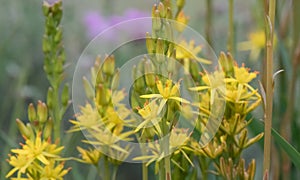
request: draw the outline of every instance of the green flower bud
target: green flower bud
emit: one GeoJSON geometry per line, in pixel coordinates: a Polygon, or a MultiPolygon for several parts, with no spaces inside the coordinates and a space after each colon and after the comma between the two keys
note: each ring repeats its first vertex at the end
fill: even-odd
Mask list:
{"type": "Polygon", "coordinates": [[[44,53],[49,53],[51,50],[51,45],[49,44],[49,40],[47,36],[44,36],[42,44],[42,49],[44,53]]]}
{"type": "Polygon", "coordinates": [[[38,101],[37,107],[37,111],[38,121],[43,124],[44,123],[47,121],[48,117],[48,110],[46,104],[40,101],[38,101]]]}
{"type": "Polygon", "coordinates": [[[21,134],[28,139],[30,138],[30,132],[25,125],[20,119],[16,119],[17,125],[21,134]]]}
{"type": "Polygon", "coordinates": [[[158,5],[157,10],[159,11],[160,17],[164,18],[166,14],[165,9],[165,8],[162,2],[161,1],[158,5]]]}
{"type": "Polygon", "coordinates": [[[49,109],[53,109],[54,105],[53,104],[53,92],[54,94],[53,89],[52,87],[49,87],[47,94],[47,105],[49,109]]]}
{"type": "Polygon", "coordinates": [[[221,52],[219,58],[219,63],[220,63],[225,74],[225,77],[234,77],[234,60],[230,53],[227,54],[227,57],[224,52],[221,52]]]}
{"type": "Polygon", "coordinates": [[[242,130],[239,140],[239,147],[242,148],[245,146],[246,141],[247,137],[247,132],[248,134],[247,129],[243,129],[245,130],[242,130]]]}
{"type": "Polygon", "coordinates": [[[148,32],[146,34],[146,46],[149,54],[151,54],[155,53],[155,49],[154,46],[155,42],[154,44],[154,39],[152,38],[148,32]]]}
{"type": "Polygon", "coordinates": [[[83,77],[83,87],[84,87],[87,98],[92,100],[94,97],[94,92],[92,87],[89,82],[86,78],[87,77],[83,77]]]}
{"type": "Polygon", "coordinates": [[[61,58],[55,62],[54,71],[56,74],[62,74],[64,69],[63,68],[63,62],[61,58]]]}
{"type": "Polygon", "coordinates": [[[46,1],[44,1],[43,4],[42,8],[44,15],[44,16],[48,16],[50,10],[49,9],[50,7],[48,6],[50,6],[48,2],[46,1]]]}
{"type": "Polygon", "coordinates": [[[67,107],[69,103],[69,88],[68,84],[65,84],[63,89],[61,97],[62,105],[65,107],[67,107]]]}
{"type": "Polygon", "coordinates": [[[157,4],[155,4],[152,6],[152,10],[151,13],[152,17],[155,17],[155,12],[157,9],[157,4]]]}
{"type": "Polygon", "coordinates": [[[173,17],[172,11],[170,7],[168,7],[166,11],[166,19],[172,19],[173,17]]]}
{"type": "Polygon", "coordinates": [[[56,32],[57,31],[54,37],[54,42],[56,43],[60,43],[62,39],[62,29],[60,28],[56,28],[56,32]]]}
{"type": "Polygon", "coordinates": [[[111,89],[113,90],[117,90],[119,85],[120,77],[120,71],[121,70],[117,69],[112,81],[111,89]]]}
{"type": "Polygon", "coordinates": [[[32,122],[36,120],[37,116],[35,108],[33,104],[31,102],[28,107],[28,118],[30,122],[32,122]]]}
{"type": "Polygon", "coordinates": [[[161,20],[160,15],[158,10],[155,10],[154,17],[152,19],[152,27],[154,31],[157,31],[161,29],[162,23],[161,25],[161,20]]]}
{"type": "Polygon", "coordinates": [[[174,38],[173,33],[173,29],[170,23],[168,22],[165,23],[166,33],[166,39],[172,43],[173,41],[173,36],[174,38]]]}
{"type": "Polygon", "coordinates": [[[155,85],[155,76],[153,72],[153,68],[150,60],[146,60],[148,61],[145,61],[144,66],[146,84],[150,87],[154,87],[155,85]]]}
{"type": "Polygon", "coordinates": [[[33,129],[30,123],[28,123],[27,122],[26,127],[28,130],[30,134],[30,140],[33,140],[35,136],[34,130],[33,129]]]}
{"type": "Polygon", "coordinates": [[[20,132],[25,138],[29,139],[30,137],[30,132],[24,124],[20,119],[16,119],[16,122],[20,132]]]}
{"type": "Polygon", "coordinates": [[[165,58],[164,57],[164,49],[165,51],[164,46],[164,40],[163,40],[160,38],[158,38],[156,44],[156,58],[157,62],[161,63],[163,62],[165,58]]]}
{"type": "Polygon", "coordinates": [[[168,56],[169,57],[171,58],[168,58],[167,69],[168,72],[170,73],[174,73],[176,69],[176,49],[175,49],[170,46],[173,46],[173,43],[170,43],[170,44],[168,52],[169,53],[168,56]]]}
{"type": "Polygon", "coordinates": [[[190,60],[190,73],[192,76],[194,80],[198,80],[200,78],[199,73],[200,70],[197,62],[192,60],[191,62],[190,60]]]}
{"type": "Polygon", "coordinates": [[[106,56],[106,57],[103,64],[102,69],[103,73],[107,74],[108,75],[113,75],[115,70],[115,59],[113,55],[109,55],[111,56],[106,56]]]}
{"type": "Polygon", "coordinates": [[[105,88],[101,83],[100,86],[99,84],[96,92],[96,100],[99,105],[104,106],[108,104],[109,100],[109,98],[105,88]]]}
{"type": "Polygon", "coordinates": [[[53,128],[53,121],[50,117],[47,122],[46,123],[46,124],[44,128],[43,134],[43,138],[46,140],[50,137],[51,137],[52,132],[53,128]]]}
{"type": "Polygon", "coordinates": [[[182,9],[183,8],[185,4],[185,0],[177,0],[176,4],[179,9],[182,9]]]}

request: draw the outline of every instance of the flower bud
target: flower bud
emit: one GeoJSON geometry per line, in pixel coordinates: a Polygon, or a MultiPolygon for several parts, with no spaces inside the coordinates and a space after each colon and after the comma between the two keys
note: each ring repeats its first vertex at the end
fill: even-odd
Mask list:
{"type": "Polygon", "coordinates": [[[69,88],[68,84],[65,84],[63,89],[61,97],[62,105],[65,107],[67,107],[69,103],[69,88]]]}
{"type": "Polygon", "coordinates": [[[185,4],[185,0],[177,0],[176,4],[179,9],[182,9],[183,8],[185,4]]]}
{"type": "Polygon", "coordinates": [[[16,119],[16,122],[20,132],[25,138],[29,139],[30,137],[30,132],[24,124],[20,119],[16,119]]]}
{"type": "Polygon", "coordinates": [[[88,80],[87,81],[86,77],[83,77],[83,86],[85,90],[86,95],[88,99],[93,99],[94,97],[94,93],[93,89],[90,84],[88,80]]]}
{"type": "Polygon", "coordinates": [[[154,40],[147,31],[146,36],[146,47],[149,54],[151,54],[155,53],[154,50],[155,52],[154,45],[154,40]]]}
{"type": "Polygon", "coordinates": [[[144,65],[145,71],[144,69],[145,73],[145,77],[146,83],[149,87],[154,87],[155,85],[155,76],[153,72],[153,68],[150,60],[146,60],[148,61],[145,61],[144,65]]]}
{"type": "Polygon", "coordinates": [[[54,42],[56,43],[60,43],[62,39],[62,29],[60,28],[56,28],[57,31],[54,37],[54,42]]]}
{"type": "Polygon", "coordinates": [[[36,120],[37,116],[35,108],[33,104],[31,102],[28,107],[28,118],[30,122],[32,122],[36,120]]]}
{"type": "Polygon", "coordinates": [[[47,121],[43,131],[43,137],[46,141],[49,137],[51,137],[53,126],[53,121],[50,117],[48,120],[49,121],[47,121]]]}
{"type": "Polygon", "coordinates": [[[152,7],[151,16],[154,17],[155,16],[155,12],[157,9],[157,4],[154,4],[152,7]]]}
{"type": "Polygon", "coordinates": [[[164,40],[163,40],[160,38],[157,39],[156,48],[156,59],[158,63],[162,63],[163,62],[165,58],[164,57],[164,49],[165,51],[164,46],[164,40]]]}
{"type": "Polygon", "coordinates": [[[225,77],[234,77],[234,62],[233,58],[229,52],[227,55],[227,57],[224,52],[221,52],[219,58],[219,63],[220,63],[225,74],[225,77]]]}
{"type": "Polygon", "coordinates": [[[99,86],[98,84],[96,95],[96,99],[99,105],[104,106],[108,104],[109,100],[109,99],[108,95],[106,91],[107,91],[105,87],[101,84],[99,86]]]}
{"type": "Polygon", "coordinates": [[[48,16],[48,15],[50,11],[49,9],[50,9],[49,5],[50,6],[48,2],[46,1],[44,1],[42,7],[42,11],[43,9],[44,16],[48,16]]]}
{"type": "Polygon", "coordinates": [[[44,36],[42,43],[42,49],[44,53],[49,53],[51,50],[51,45],[49,43],[48,37],[46,36],[44,36]]]}
{"type": "Polygon", "coordinates": [[[160,30],[161,28],[161,24],[162,26],[161,21],[160,15],[158,10],[155,10],[154,15],[152,19],[152,27],[154,31],[154,32],[160,30]]]}
{"type": "Polygon", "coordinates": [[[120,72],[119,67],[116,71],[116,72],[113,78],[111,88],[113,91],[118,89],[120,80],[120,72]]]}
{"type": "Polygon", "coordinates": [[[44,123],[47,121],[48,116],[48,112],[46,104],[41,102],[42,101],[38,101],[37,107],[37,111],[38,121],[43,124],[44,123]]]}
{"type": "Polygon", "coordinates": [[[49,109],[53,109],[53,92],[54,94],[53,89],[52,87],[49,87],[47,94],[47,105],[49,109]]]}
{"type": "Polygon", "coordinates": [[[160,17],[164,18],[166,14],[165,12],[165,8],[162,2],[161,1],[158,5],[157,9],[158,9],[160,16],[160,17]]]}
{"type": "Polygon", "coordinates": [[[109,55],[111,56],[106,56],[106,57],[103,64],[102,69],[103,73],[107,74],[108,75],[113,75],[115,70],[115,59],[113,55],[109,55]]]}
{"type": "MultiPolygon", "coordinates": [[[[174,73],[176,70],[176,49],[173,49],[171,55],[170,53],[171,58],[168,58],[167,69],[168,72],[170,73],[174,73]]],[[[173,44],[172,42],[171,44],[173,44]]],[[[170,49],[169,50],[170,52],[170,49]]]]}
{"type": "Polygon", "coordinates": [[[172,11],[170,7],[168,7],[166,11],[166,19],[172,19],[173,17],[172,11]]]}
{"type": "Polygon", "coordinates": [[[172,43],[174,41],[173,38],[174,40],[173,35],[173,29],[170,23],[168,22],[165,23],[166,35],[166,39],[172,43]]]}
{"type": "Polygon", "coordinates": [[[195,61],[191,60],[190,63],[190,73],[194,80],[198,80],[199,76],[200,78],[199,74],[200,70],[199,69],[198,63],[195,61]]]}

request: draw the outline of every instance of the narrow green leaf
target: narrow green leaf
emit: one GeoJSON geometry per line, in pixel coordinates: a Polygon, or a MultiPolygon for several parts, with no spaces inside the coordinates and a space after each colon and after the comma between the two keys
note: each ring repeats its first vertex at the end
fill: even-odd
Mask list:
{"type": "MultiPolygon", "coordinates": [[[[274,129],[272,127],[272,135],[276,143],[286,152],[290,159],[296,167],[300,169],[300,153],[288,142],[274,129]]],[[[259,132],[263,132],[264,124],[256,119],[251,123],[253,123],[253,127],[255,127],[259,132]]]]}

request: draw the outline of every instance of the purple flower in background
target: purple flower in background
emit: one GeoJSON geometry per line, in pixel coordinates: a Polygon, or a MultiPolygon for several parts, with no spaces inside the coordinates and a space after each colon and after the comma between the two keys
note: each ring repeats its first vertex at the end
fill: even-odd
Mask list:
{"type": "Polygon", "coordinates": [[[60,0],[46,0],[47,3],[51,5],[52,5],[56,2],[60,0]]]}
{"type": "Polygon", "coordinates": [[[95,12],[90,12],[85,15],[84,20],[85,27],[87,28],[87,32],[89,37],[92,38],[94,37],[105,29],[109,26],[105,19],[99,13],[95,12]]]}
{"type": "MultiPolygon", "coordinates": [[[[145,12],[139,11],[134,9],[130,9],[125,12],[123,16],[116,16],[118,15],[107,17],[103,17],[100,13],[93,11],[95,12],[90,12],[86,14],[83,21],[86,28],[88,37],[92,39],[102,32],[106,29],[112,26],[122,22],[124,21],[133,20],[138,18],[149,17],[149,15],[145,12]]],[[[151,24],[146,24],[142,26],[134,25],[136,24],[132,23],[132,26],[122,27],[121,31],[133,38],[137,38],[142,37],[144,36],[146,32],[151,30],[151,24]]],[[[112,28],[110,32],[106,32],[106,38],[109,39],[114,40],[112,39],[117,38],[116,34],[112,28]]],[[[118,33],[121,29],[117,29],[119,30],[118,33]]]]}

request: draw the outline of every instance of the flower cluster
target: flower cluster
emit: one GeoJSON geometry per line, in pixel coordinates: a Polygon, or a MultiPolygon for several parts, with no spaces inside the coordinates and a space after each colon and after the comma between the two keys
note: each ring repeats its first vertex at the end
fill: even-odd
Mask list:
{"type": "Polygon", "coordinates": [[[46,105],[39,100],[36,110],[33,104],[30,104],[28,108],[28,119],[31,121],[25,125],[21,120],[17,119],[17,124],[21,133],[25,140],[25,144],[21,144],[21,149],[12,149],[11,152],[15,154],[9,156],[8,161],[10,165],[15,167],[7,173],[6,178],[10,177],[17,173],[17,179],[57,179],[62,179],[67,174],[70,169],[64,169],[64,161],[65,159],[60,156],[60,154],[64,147],[58,145],[58,141],[54,144],[51,139],[51,135],[53,130],[53,123],[51,117],[48,118],[48,109],[46,105]]]}

